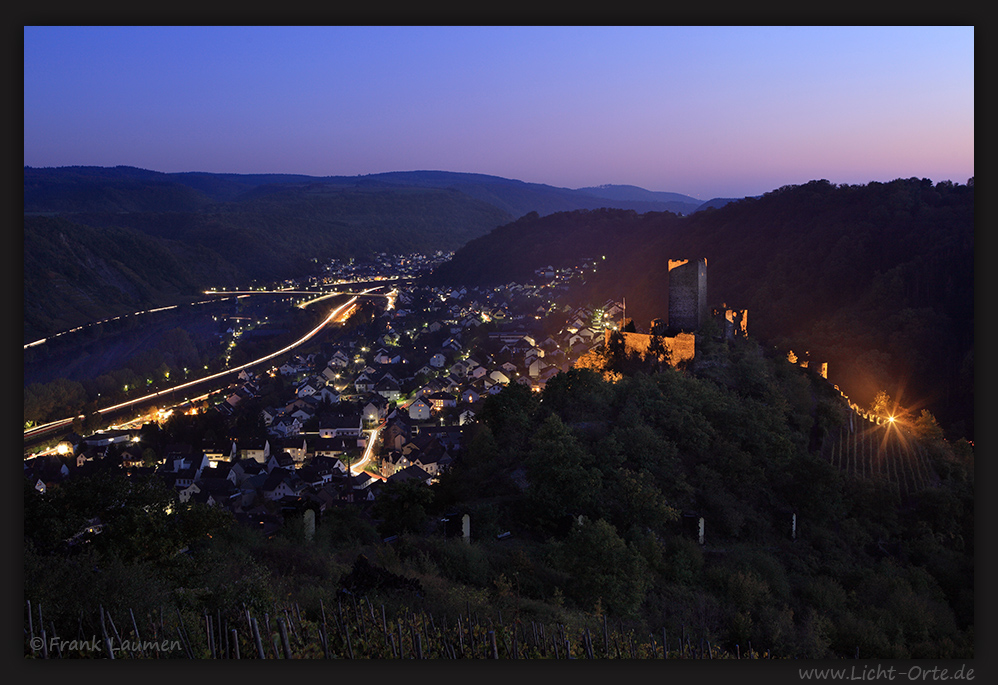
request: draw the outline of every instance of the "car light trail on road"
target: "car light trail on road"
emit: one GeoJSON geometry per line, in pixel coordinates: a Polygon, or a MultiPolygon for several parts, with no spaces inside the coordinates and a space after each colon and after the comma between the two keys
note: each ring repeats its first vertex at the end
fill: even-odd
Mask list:
{"type": "MultiPolygon", "coordinates": [[[[146,395],[97,410],[102,414],[115,411],[184,389],[201,383],[225,376],[259,364],[281,355],[301,345],[313,337],[327,325],[335,321],[342,321],[349,317],[356,307],[356,302],[360,295],[354,295],[351,299],[331,311],[327,318],[297,341],[275,352],[237,367],[229,368],[220,372],[146,395]]],[[[24,436],[27,437],[35,433],[72,423],[73,417],[37,426],[24,431],[24,436]]]]}
{"type": "Polygon", "coordinates": [[[379,435],[380,427],[369,430],[369,436],[363,457],[355,464],[351,465],[350,470],[350,475],[355,475],[361,472],[366,465],[370,462],[373,451],[373,449],[379,435]]]}

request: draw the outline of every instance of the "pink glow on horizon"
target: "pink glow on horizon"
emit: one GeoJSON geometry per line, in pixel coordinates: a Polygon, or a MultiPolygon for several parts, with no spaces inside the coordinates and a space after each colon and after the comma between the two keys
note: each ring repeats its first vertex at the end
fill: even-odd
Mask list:
{"type": "Polygon", "coordinates": [[[127,165],[165,172],[286,173],[326,176],[429,169],[480,173],[568,188],[614,183],[685,194],[701,199],[762,194],[778,187],[818,179],[854,184],[913,177],[964,182],[974,174],[974,27],[319,27],[24,27],[24,164],[32,166],[127,165]]]}

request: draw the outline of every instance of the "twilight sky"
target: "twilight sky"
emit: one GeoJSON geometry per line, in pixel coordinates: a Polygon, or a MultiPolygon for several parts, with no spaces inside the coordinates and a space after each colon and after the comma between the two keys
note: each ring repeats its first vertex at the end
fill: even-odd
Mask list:
{"type": "Polygon", "coordinates": [[[165,172],[295,173],[322,176],[421,170],[475,172],[568,188],[605,184],[628,184],[706,199],[752,195],[815,179],[854,184],[914,177],[965,183],[974,173],[974,27],[827,27],[588,27],[281,27],[92,27],[24,26],[24,164],[30,166],[125,165],[165,172]]]}

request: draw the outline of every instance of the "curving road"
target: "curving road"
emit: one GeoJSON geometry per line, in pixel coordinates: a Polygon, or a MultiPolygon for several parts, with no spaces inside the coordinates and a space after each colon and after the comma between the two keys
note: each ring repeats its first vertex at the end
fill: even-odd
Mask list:
{"type": "MultiPolygon", "coordinates": [[[[191,381],[107,407],[97,410],[102,415],[152,400],[201,383],[236,373],[244,369],[255,366],[281,355],[301,345],[311,339],[330,323],[345,321],[353,313],[359,296],[369,294],[375,288],[371,288],[351,298],[337,308],[333,309],[327,318],[297,341],[285,347],[265,356],[242,365],[191,381]]],[[[77,416],[67,418],[33,427],[24,431],[24,437],[29,438],[71,425],[77,416]]]]}

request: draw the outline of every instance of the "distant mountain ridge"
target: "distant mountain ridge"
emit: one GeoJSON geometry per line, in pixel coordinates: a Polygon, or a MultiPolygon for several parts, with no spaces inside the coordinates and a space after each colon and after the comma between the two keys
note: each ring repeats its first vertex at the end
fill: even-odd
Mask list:
{"type": "Polygon", "coordinates": [[[318,259],[363,257],[379,251],[400,253],[451,250],[531,212],[544,216],[558,212],[609,207],[643,213],[651,211],[686,214],[695,210],[700,200],[673,193],[656,193],[632,186],[601,186],[592,193],[482,174],[430,170],[324,177],[296,174],[167,173],[127,166],[74,166],[68,167],[24,168],[23,185],[25,289],[24,332],[26,342],[91,321],[177,301],[208,286],[275,280],[302,275],[318,259]],[[159,283],[165,274],[164,287],[150,288],[148,283],[159,283]]]}
{"type": "Polygon", "coordinates": [[[247,174],[192,172],[166,173],[125,166],[109,167],[24,167],[24,212],[43,213],[74,211],[103,211],[116,200],[122,203],[122,211],[135,211],[136,197],[151,201],[146,184],[154,185],[164,195],[172,193],[179,198],[184,197],[183,187],[203,195],[186,198],[188,204],[237,201],[245,194],[265,186],[321,184],[339,188],[352,187],[400,187],[453,188],[473,198],[489,203],[516,218],[533,211],[543,216],[554,212],[606,207],[639,211],[671,211],[678,214],[690,214],[702,204],[701,200],[677,193],[650,191],[635,186],[605,185],[576,190],[476,173],[425,170],[388,172],[353,176],[314,176],[294,174],[247,174]],[[96,194],[92,201],[103,200],[103,205],[87,207],[81,205],[87,189],[96,194]]]}
{"type": "Polygon", "coordinates": [[[702,204],[702,200],[678,193],[654,191],[650,191],[637,186],[630,185],[605,184],[598,186],[579,188],[577,192],[603,198],[618,200],[677,202],[681,202],[693,204],[702,204]]]}

